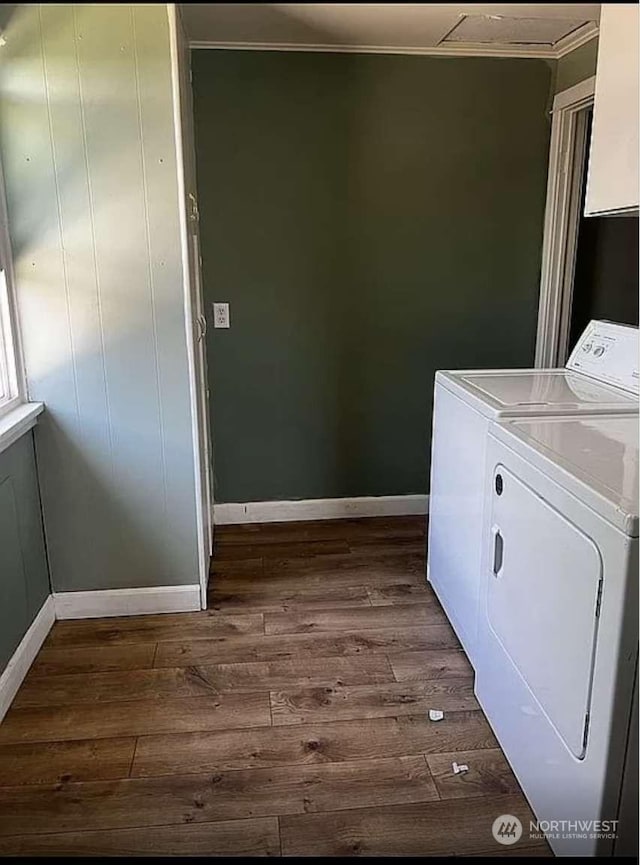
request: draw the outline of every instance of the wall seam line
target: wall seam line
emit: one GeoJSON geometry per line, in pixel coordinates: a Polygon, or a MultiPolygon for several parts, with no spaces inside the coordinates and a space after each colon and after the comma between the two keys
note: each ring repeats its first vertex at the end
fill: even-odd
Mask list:
{"type": "Polygon", "coordinates": [[[107,371],[103,312],[100,291],[100,283],[94,215],[94,199],[89,160],[84,102],[78,45],[78,35],[76,6],[72,6],[73,33],[74,39],[74,56],[76,68],[85,167],[89,204],[92,247],[92,256],[94,268],[96,292],[96,299],[100,331],[100,344],[105,391],[110,464],[112,482],[115,477],[113,435],[113,423],[112,419],[109,392],[109,383],[107,371]]]}
{"type": "Polygon", "coordinates": [[[160,430],[160,442],[163,485],[163,513],[166,522],[168,514],[168,495],[165,432],[164,409],[162,395],[160,367],[159,361],[155,287],[152,262],[152,247],[149,220],[149,201],[147,177],[147,163],[144,151],[144,139],[140,85],[138,49],[134,7],[130,6],[130,13],[133,41],[133,51],[136,92],[136,98],[140,143],[140,156],[142,173],[143,198],[145,233],[148,259],[147,264],[154,344],[154,356],[156,376],[156,385],[160,430]]]}
{"type": "Polygon", "coordinates": [[[61,260],[63,273],[66,316],[69,333],[69,342],[71,351],[75,401],[76,407],[76,422],[78,429],[78,435],[82,438],[82,428],[80,414],[80,407],[75,343],[74,342],[70,299],[67,260],[63,226],[61,199],[53,127],[49,81],[44,39],[44,32],[42,18],[42,4],[39,4],[38,9],[43,79],[46,102],[47,118],[50,140],[50,145],[58,222],[58,234],[60,242],[61,260]]]}

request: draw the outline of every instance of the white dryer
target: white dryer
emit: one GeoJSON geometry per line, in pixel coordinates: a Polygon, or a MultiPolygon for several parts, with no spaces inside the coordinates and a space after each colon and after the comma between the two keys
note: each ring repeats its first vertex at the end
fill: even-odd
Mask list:
{"type": "Polygon", "coordinates": [[[471,662],[475,667],[478,630],[478,605],[480,584],[483,493],[487,436],[490,422],[505,417],[638,412],[638,329],[623,325],[594,321],[586,328],[564,369],[438,371],[435,381],[428,537],[427,576],[460,640],[471,662]]]}
{"type": "Polygon", "coordinates": [[[491,424],[487,447],[480,630],[476,668],[476,694],[523,789],[555,852],[560,855],[613,855],[615,840],[629,834],[628,827],[614,825],[620,814],[638,810],[620,804],[638,655],[638,415],[594,416],[505,420],[491,424]]]}

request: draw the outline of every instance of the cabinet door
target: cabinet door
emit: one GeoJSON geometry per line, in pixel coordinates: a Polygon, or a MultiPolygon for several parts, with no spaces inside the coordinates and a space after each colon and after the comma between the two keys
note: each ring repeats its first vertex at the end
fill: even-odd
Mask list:
{"type": "Polygon", "coordinates": [[[638,6],[627,4],[602,4],[596,82],[593,128],[590,153],[585,211],[586,215],[623,213],[638,208],[639,89],[638,6]]]}

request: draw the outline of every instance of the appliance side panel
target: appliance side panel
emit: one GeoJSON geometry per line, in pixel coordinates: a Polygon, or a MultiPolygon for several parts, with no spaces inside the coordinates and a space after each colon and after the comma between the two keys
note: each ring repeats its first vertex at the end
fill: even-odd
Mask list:
{"type": "Polygon", "coordinates": [[[636,675],[633,702],[633,707],[629,729],[629,733],[618,817],[617,839],[614,844],[614,856],[631,856],[637,859],[638,853],[639,823],[638,819],[639,805],[639,793],[638,774],[639,752],[638,681],[636,667],[636,675]]]}
{"type": "Polygon", "coordinates": [[[476,640],[480,571],[480,552],[485,454],[488,420],[441,385],[437,385],[435,393],[434,424],[430,497],[428,559],[428,577],[473,664],[476,640]]]}

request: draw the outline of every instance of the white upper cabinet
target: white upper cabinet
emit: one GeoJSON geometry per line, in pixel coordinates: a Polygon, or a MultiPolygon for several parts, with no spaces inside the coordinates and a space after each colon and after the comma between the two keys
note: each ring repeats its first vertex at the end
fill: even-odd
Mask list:
{"type": "Polygon", "coordinates": [[[627,4],[602,4],[596,80],[594,115],[588,174],[585,213],[589,215],[624,213],[638,209],[639,199],[638,165],[639,161],[639,6],[627,4]]]}

